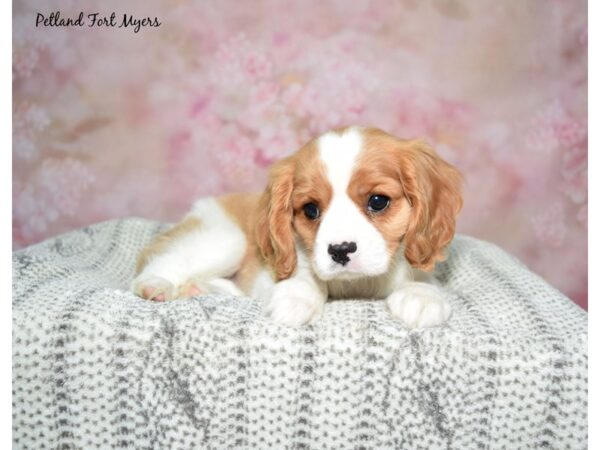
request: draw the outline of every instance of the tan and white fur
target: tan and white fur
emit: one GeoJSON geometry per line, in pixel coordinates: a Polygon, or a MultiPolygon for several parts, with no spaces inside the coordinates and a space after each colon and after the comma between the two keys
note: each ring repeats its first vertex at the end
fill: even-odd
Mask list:
{"type": "Polygon", "coordinates": [[[140,254],[132,290],[143,298],[160,301],[211,293],[253,296],[262,299],[264,313],[277,323],[299,326],[320,318],[326,299],[353,298],[385,298],[391,315],[411,328],[437,326],[450,317],[450,305],[430,273],[436,262],[444,258],[444,250],[454,235],[456,217],[462,205],[460,174],[421,140],[402,140],[374,128],[351,127],[332,131],[312,140],[291,156],[272,166],[268,186],[262,194],[236,194],[198,200],[182,222],[157,237],[140,254]],[[340,246],[344,242],[354,244],[352,251],[340,246]],[[381,211],[371,208],[386,202],[387,206],[381,211]]]}

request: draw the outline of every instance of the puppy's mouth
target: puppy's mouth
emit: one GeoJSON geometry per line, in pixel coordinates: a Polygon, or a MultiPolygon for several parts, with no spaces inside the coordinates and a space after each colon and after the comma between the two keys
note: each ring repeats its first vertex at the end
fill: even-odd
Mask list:
{"type": "Polygon", "coordinates": [[[324,281],[339,280],[355,280],[380,275],[386,272],[388,266],[382,267],[365,267],[357,261],[350,260],[343,263],[331,261],[325,267],[321,267],[313,260],[313,268],[318,277],[324,281]]]}

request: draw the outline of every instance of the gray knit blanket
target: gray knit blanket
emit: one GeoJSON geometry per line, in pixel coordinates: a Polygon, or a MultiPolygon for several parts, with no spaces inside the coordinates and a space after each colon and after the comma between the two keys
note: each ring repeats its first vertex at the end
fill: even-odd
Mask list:
{"type": "Polygon", "coordinates": [[[145,301],[128,292],[137,252],[162,226],[154,221],[131,219],[101,223],[63,235],[13,253],[13,448],[265,448],[484,449],[585,448],[587,444],[587,314],[511,256],[492,244],[462,236],[454,238],[448,260],[435,270],[450,299],[454,312],[448,324],[439,328],[409,331],[390,317],[382,300],[335,301],[327,304],[321,321],[299,329],[277,325],[262,317],[257,299],[213,295],[163,303],[145,301]]]}

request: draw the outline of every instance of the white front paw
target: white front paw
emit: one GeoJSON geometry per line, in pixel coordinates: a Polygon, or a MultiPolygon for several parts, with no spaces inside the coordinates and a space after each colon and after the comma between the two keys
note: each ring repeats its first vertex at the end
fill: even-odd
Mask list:
{"type": "Polygon", "coordinates": [[[308,323],[318,318],[322,315],[324,302],[322,294],[317,290],[303,283],[297,283],[292,280],[287,280],[277,283],[273,288],[270,296],[263,304],[263,313],[277,323],[289,326],[297,327],[308,323]]]}
{"type": "Polygon", "coordinates": [[[440,325],[446,322],[450,316],[451,310],[449,302],[445,299],[441,290],[436,286],[423,283],[409,283],[404,287],[388,296],[387,303],[392,316],[400,320],[409,328],[432,327],[440,325]]]}

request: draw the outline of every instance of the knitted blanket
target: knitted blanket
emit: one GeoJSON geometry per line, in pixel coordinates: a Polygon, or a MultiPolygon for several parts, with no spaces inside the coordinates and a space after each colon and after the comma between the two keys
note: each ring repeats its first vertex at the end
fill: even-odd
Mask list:
{"type": "Polygon", "coordinates": [[[461,235],[455,238],[447,261],[438,265],[436,272],[450,299],[454,312],[448,324],[439,328],[409,331],[390,317],[382,300],[337,301],[326,304],[323,318],[315,324],[297,329],[277,325],[262,317],[258,300],[225,296],[208,296],[162,303],[145,302],[128,291],[137,252],[162,226],[154,221],[131,219],[101,223],[75,231],[13,253],[13,436],[15,448],[320,448],[404,448],[408,449],[533,448],[585,448],[587,443],[587,314],[508,254],[491,244],[461,235]]]}

